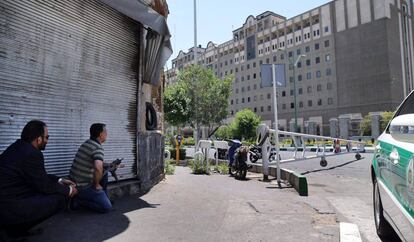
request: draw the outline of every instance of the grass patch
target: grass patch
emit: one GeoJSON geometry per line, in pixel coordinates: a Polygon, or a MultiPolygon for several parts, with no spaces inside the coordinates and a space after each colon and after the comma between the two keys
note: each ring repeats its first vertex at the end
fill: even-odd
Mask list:
{"type": "Polygon", "coordinates": [[[227,163],[219,163],[216,167],[215,165],[215,170],[219,172],[220,174],[225,175],[229,173],[229,167],[227,163]]]}
{"type": "Polygon", "coordinates": [[[173,175],[175,172],[175,165],[171,164],[173,163],[172,160],[167,160],[166,158],[165,163],[164,170],[165,174],[169,175],[173,175]]]}

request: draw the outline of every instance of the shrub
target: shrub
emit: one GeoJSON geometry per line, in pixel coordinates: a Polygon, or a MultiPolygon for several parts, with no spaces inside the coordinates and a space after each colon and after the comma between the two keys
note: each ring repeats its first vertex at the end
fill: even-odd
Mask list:
{"type": "MultiPolygon", "coordinates": [[[[182,148],[181,148],[179,152],[180,158],[180,160],[184,160],[186,157],[186,150],[182,148]]],[[[170,149],[169,150],[171,154],[171,159],[175,160],[176,158],[176,149],[174,148],[170,149]]]]}
{"type": "Polygon", "coordinates": [[[221,174],[225,175],[228,174],[229,168],[227,163],[219,163],[216,167],[215,165],[215,170],[216,170],[221,174]]]}
{"type": "Polygon", "coordinates": [[[210,172],[210,166],[205,164],[207,162],[203,161],[203,156],[199,155],[195,155],[195,158],[191,160],[189,160],[189,166],[192,170],[192,173],[195,174],[209,174],[210,172]]]}
{"type": "Polygon", "coordinates": [[[173,175],[175,172],[175,166],[171,164],[174,162],[171,160],[169,160],[165,159],[165,163],[163,164],[165,164],[164,169],[165,174],[169,175],[173,175]]]}

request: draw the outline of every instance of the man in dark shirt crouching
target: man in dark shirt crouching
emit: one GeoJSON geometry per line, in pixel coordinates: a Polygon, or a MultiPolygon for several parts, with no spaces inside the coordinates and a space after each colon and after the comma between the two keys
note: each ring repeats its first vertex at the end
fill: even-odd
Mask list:
{"type": "Polygon", "coordinates": [[[47,126],[43,121],[33,120],[26,124],[21,134],[21,138],[7,148],[0,156],[0,227],[6,232],[9,237],[24,237],[32,234],[28,230],[55,214],[64,207],[67,199],[74,196],[77,192],[75,185],[72,181],[60,178],[53,175],[48,175],[45,170],[43,153],[49,138],[47,126]]]}

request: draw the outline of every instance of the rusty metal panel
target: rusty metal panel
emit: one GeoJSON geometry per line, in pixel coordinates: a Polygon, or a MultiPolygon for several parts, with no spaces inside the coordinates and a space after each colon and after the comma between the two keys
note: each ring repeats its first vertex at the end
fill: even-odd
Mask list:
{"type": "Polygon", "coordinates": [[[46,122],[49,129],[50,139],[45,152],[45,164],[48,172],[61,176],[67,175],[76,152],[81,143],[89,138],[89,128],[92,123],[99,122],[107,124],[108,136],[107,142],[103,144],[106,160],[110,161],[118,157],[123,157],[126,167],[118,171],[118,175],[121,179],[136,178],[137,156],[136,140],[137,94],[137,76],[138,40],[137,33],[138,23],[114,10],[98,1],[66,0],[45,1],[13,0],[1,0],[0,5],[0,153],[17,139],[24,125],[32,119],[39,119],[46,122]]]}

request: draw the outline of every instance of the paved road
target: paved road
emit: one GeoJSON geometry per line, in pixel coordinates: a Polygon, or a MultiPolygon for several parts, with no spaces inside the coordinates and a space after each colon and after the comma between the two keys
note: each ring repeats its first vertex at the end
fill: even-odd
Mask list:
{"type": "MultiPolygon", "coordinates": [[[[372,185],[370,173],[370,165],[374,154],[365,153],[362,160],[356,160],[353,154],[346,154],[327,158],[328,166],[324,168],[319,166],[319,159],[315,159],[284,164],[281,166],[306,175],[308,183],[310,198],[318,198],[329,204],[335,212],[339,221],[344,222],[349,222],[358,225],[363,241],[381,241],[376,233],[373,217],[372,185]]],[[[292,154],[285,153],[283,158],[292,154]]],[[[398,241],[398,239],[393,238],[392,241],[398,241]]]]}
{"type": "Polygon", "coordinates": [[[310,196],[301,198],[292,188],[278,189],[274,182],[268,183],[260,182],[261,174],[249,174],[249,181],[239,181],[224,175],[192,175],[187,167],[177,167],[176,174],[168,177],[145,195],[140,197],[127,197],[116,201],[115,210],[108,214],[94,214],[86,211],[60,214],[42,224],[45,234],[33,238],[29,241],[188,241],[339,241],[339,222],[350,222],[358,225],[363,241],[380,241],[375,233],[372,217],[371,185],[369,175],[369,165],[372,154],[359,161],[354,161],[352,156],[347,155],[328,159],[329,165],[323,170],[319,170],[319,160],[305,161],[283,165],[307,174],[310,196]]]}

